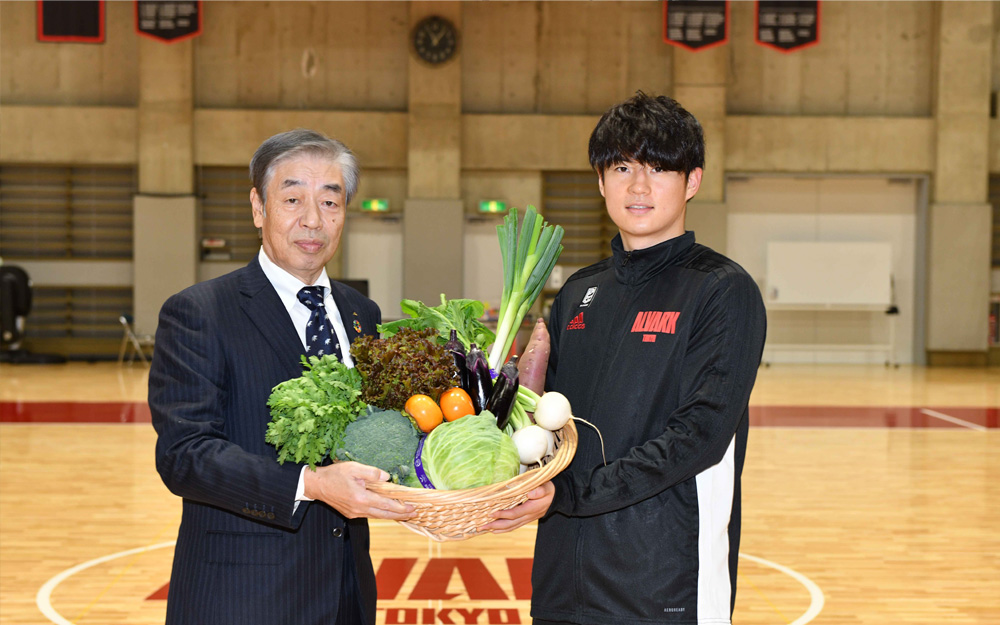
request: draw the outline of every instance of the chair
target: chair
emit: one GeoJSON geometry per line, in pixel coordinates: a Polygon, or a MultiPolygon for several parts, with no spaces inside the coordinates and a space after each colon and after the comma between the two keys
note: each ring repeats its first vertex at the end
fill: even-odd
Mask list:
{"type": "Polygon", "coordinates": [[[124,331],[118,361],[119,365],[123,364],[127,350],[129,353],[129,364],[133,364],[137,354],[144,364],[148,364],[148,359],[145,352],[146,348],[153,348],[155,342],[154,337],[147,335],[137,335],[134,329],[134,320],[131,314],[124,313],[118,317],[124,331]]]}

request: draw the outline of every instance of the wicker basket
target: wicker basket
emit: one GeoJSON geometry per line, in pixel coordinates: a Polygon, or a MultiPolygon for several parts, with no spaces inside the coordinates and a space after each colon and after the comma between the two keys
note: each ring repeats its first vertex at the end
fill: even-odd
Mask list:
{"type": "Polygon", "coordinates": [[[386,482],[369,484],[368,488],[376,493],[415,506],[415,517],[400,523],[415,532],[437,541],[462,540],[478,535],[478,528],[494,520],[491,513],[513,507],[527,500],[527,493],[551,479],[568,466],[574,455],[577,447],[577,431],[571,419],[561,430],[555,432],[556,444],[556,453],[539,467],[527,471],[506,481],[476,488],[452,490],[419,489],[386,482]]]}

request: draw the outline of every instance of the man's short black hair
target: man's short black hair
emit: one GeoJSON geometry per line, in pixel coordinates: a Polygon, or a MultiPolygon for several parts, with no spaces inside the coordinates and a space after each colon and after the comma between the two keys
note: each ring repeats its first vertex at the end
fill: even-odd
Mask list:
{"type": "Polygon", "coordinates": [[[697,119],[671,98],[664,96],[652,97],[639,90],[635,96],[609,109],[600,119],[589,140],[589,157],[591,165],[601,177],[608,168],[627,161],[633,161],[689,175],[695,168],[703,168],[705,151],[703,131],[697,119]]]}

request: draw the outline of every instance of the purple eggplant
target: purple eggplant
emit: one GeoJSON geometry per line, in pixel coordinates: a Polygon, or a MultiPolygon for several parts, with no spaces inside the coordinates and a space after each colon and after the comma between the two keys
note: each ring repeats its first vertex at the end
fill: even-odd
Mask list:
{"type": "Polygon", "coordinates": [[[493,391],[493,384],[486,354],[473,342],[468,352],[466,360],[466,367],[469,378],[469,385],[466,389],[472,400],[474,409],[478,415],[484,409],[493,391]]]}
{"type": "Polygon", "coordinates": [[[453,329],[450,332],[450,337],[445,346],[452,355],[457,369],[459,373],[460,384],[463,389],[469,392],[469,375],[467,367],[467,358],[466,351],[462,342],[457,339],[457,331],[453,329]]]}
{"type": "Polygon", "coordinates": [[[507,424],[517,397],[519,385],[517,362],[518,358],[515,354],[502,368],[495,382],[492,393],[486,404],[486,409],[495,415],[498,428],[504,429],[507,424]]]}

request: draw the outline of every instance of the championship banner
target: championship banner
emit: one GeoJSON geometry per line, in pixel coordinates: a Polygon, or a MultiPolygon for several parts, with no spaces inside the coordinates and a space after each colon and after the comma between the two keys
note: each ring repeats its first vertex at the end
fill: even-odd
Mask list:
{"type": "Polygon", "coordinates": [[[790,52],[819,43],[819,1],[779,0],[757,0],[755,13],[756,30],[755,37],[758,44],[773,48],[783,52],[790,52]]]}
{"type": "Polygon", "coordinates": [[[104,0],[61,1],[45,0],[37,0],[37,41],[44,42],[96,43],[104,43],[105,37],[104,0]]]}
{"type": "Polygon", "coordinates": [[[138,34],[163,42],[172,43],[195,37],[202,32],[202,0],[167,0],[163,1],[149,0],[135,0],[135,10],[136,30],[138,34]]]}
{"type": "Polygon", "coordinates": [[[728,0],[665,0],[663,4],[664,42],[693,51],[697,51],[725,43],[728,39],[729,4],[728,0]]]}

